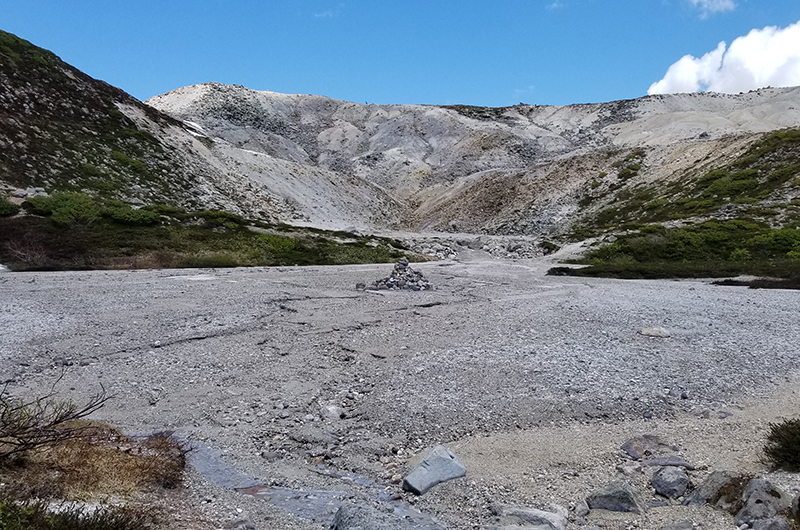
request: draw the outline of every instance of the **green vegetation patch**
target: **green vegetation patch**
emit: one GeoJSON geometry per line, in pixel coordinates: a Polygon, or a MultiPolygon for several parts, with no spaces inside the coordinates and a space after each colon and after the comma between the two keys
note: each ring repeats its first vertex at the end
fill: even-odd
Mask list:
{"type": "Polygon", "coordinates": [[[29,198],[24,207],[33,215],[0,218],[0,260],[14,270],[46,270],[262,266],[285,265],[319,265],[393,262],[405,256],[412,260],[419,260],[398,241],[384,238],[253,222],[233,213],[215,210],[188,212],[177,206],[159,204],[136,208],[116,200],[104,200],[76,192],[62,192],[47,196],[29,198]]]}
{"type": "MultiPolygon", "coordinates": [[[[588,216],[582,224],[604,230],[611,230],[624,222],[660,222],[715,214],[725,210],[728,217],[745,215],[765,218],[785,216],[791,204],[776,205],[764,203],[774,197],[776,191],[800,188],[800,129],[789,129],[766,135],[739,158],[728,164],[702,174],[689,174],[667,185],[661,182],[640,186],[632,191],[623,188],[615,197],[614,205],[588,216]]],[[[614,163],[619,169],[618,175],[623,184],[637,174],[641,167],[641,160],[632,153],[614,163]]],[[[583,201],[580,206],[587,207],[593,201],[583,201]]]]}
{"type": "Polygon", "coordinates": [[[0,217],[14,215],[18,213],[20,209],[18,205],[11,202],[8,199],[0,197],[0,217]]]}
{"type": "Polygon", "coordinates": [[[614,242],[589,251],[584,257],[573,262],[588,265],[590,267],[560,272],[583,276],[606,276],[627,278],[702,277],[721,277],[748,274],[787,278],[800,277],[800,228],[773,229],[763,223],[745,220],[711,221],[681,228],[666,228],[660,225],[647,225],[627,234],[619,236],[614,242]]]}

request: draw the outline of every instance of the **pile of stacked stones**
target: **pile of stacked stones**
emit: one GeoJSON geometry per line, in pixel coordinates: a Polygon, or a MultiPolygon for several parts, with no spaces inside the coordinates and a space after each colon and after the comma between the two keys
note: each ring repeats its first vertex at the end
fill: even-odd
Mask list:
{"type": "Polygon", "coordinates": [[[395,265],[393,270],[390,276],[377,280],[368,286],[361,283],[357,285],[357,289],[386,290],[411,290],[415,291],[426,290],[433,290],[433,287],[420,271],[416,271],[410,267],[409,262],[406,258],[401,258],[395,265]]]}

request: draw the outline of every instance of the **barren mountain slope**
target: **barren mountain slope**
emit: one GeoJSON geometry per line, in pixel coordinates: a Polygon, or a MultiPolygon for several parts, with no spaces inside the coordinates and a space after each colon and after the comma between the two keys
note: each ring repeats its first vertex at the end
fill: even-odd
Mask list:
{"type": "MultiPolygon", "coordinates": [[[[561,107],[519,105],[507,108],[486,108],[462,106],[364,105],[317,96],[289,95],[213,83],[186,87],[148,100],[149,104],[180,119],[198,123],[210,134],[236,147],[295,163],[309,171],[313,168],[369,182],[389,192],[403,210],[387,213],[387,222],[400,212],[407,228],[541,235],[566,232],[583,211],[592,211],[585,200],[588,190],[612,188],[602,204],[613,203],[618,192],[644,183],[673,179],[730,161],[768,131],[800,125],[800,88],[768,89],[740,95],[690,94],[645,97],[635,100],[561,107]],[[639,168],[631,175],[618,176],[627,161],[639,168]]],[[[303,200],[325,201],[325,195],[302,195],[303,200]]],[[[365,210],[380,206],[380,202],[364,203],[365,210]]]]}

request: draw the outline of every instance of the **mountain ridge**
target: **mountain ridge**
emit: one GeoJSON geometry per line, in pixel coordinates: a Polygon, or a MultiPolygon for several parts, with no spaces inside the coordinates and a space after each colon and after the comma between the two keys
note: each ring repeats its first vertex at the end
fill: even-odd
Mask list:
{"type": "Polygon", "coordinates": [[[564,107],[523,105],[501,108],[458,106],[361,104],[317,96],[258,91],[239,86],[209,83],[182,88],[150,99],[146,102],[180,119],[201,123],[205,130],[238,148],[262,152],[272,157],[359,178],[383,189],[400,205],[399,226],[416,230],[455,230],[475,232],[544,235],[566,233],[584,208],[579,204],[596,175],[615,173],[614,165],[635,151],[645,153],[638,176],[624,186],[673,178],[695,170],[694,163],[716,156],[721,164],[740,153],[763,133],[800,124],[800,88],[766,89],[738,95],[692,94],[647,97],[606,103],[569,105],[564,107]]]}
{"type": "MultiPolygon", "coordinates": [[[[588,228],[616,226],[634,220],[660,201],[689,201],[687,194],[706,173],[733,163],[772,131],[800,126],[800,87],[763,89],[744,94],[682,94],[568,106],[518,105],[500,108],[465,106],[359,104],[320,96],[257,91],[240,86],[209,83],[180,88],[142,102],[63,63],[57,56],[3,31],[0,45],[0,189],[43,187],[51,191],[80,191],[134,204],[171,203],[190,209],[221,209],[256,219],[336,229],[442,231],[566,238],[588,228]]],[[[744,198],[764,208],[779,208],[800,196],[791,178],[777,188],[761,186],[763,196],[744,198]]],[[[705,210],[704,216],[730,216],[730,209],[705,210]]],[[[714,201],[727,207],[741,198],[734,196],[714,201]]]]}

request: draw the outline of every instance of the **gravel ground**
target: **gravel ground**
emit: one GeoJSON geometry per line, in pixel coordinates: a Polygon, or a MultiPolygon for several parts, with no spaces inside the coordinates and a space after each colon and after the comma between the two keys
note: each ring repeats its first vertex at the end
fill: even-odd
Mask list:
{"type": "MultiPolygon", "coordinates": [[[[503,504],[543,506],[552,501],[567,507],[615,477],[622,442],[635,434],[658,433],[680,446],[687,457],[702,467],[691,476],[696,481],[715,468],[764,473],[757,455],[769,422],[797,413],[800,329],[796,326],[800,292],[716,287],[700,281],[625,281],[544,276],[545,260],[496,261],[477,251],[462,253],[457,260],[411,265],[423,271],[437,290],[421,292],[359,292],[354,285],[387,276],[392,265],[300,268],[19,273],[0,273],[0,379],[10,380],[9,391],[29,397],[44,394],[63,373],[56,389],[63,396],[81,402],[102,386],[115,397],[96,415],[134,433],[171,429],[220,450],[227,463],[273,487],[342,491],[342,498],[369,499],[395,494],[449,528],[485,528],[494,524],[489,506],[503,504]],[[402,492],[393,480],[436,443],[446,443],[467,464],[468,477],[440,486],[418,499],[402,492]],[[663,326],[671,336],[663,338],[644,337],[639,330],[663,326]]],[[[261,500],[223,489],[192,472],[187,480],[191,508],[205,513],[217,526],[247,514],[258,528],[326,528],[335,506],[302,520],[261,500]]],[[[663,522],[687,518],[711,528],[732,528],[732,519],[707,509],[655,508],[642,517],[593,511],[588,520],[611,528],[659,528],[663,522]]],[[[773,478],[791,490],[800,488],[795,476],[773,474],[773,478]]],[[[632,478],[645,488],[646,472],[632,478]]]]}

